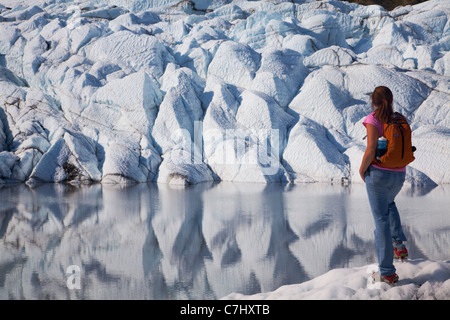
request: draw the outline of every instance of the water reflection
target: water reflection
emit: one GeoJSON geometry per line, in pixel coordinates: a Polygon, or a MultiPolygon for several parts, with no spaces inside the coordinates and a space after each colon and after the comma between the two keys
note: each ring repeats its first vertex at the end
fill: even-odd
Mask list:
{"type": "MultiPolygon", "coordinates": [[[[23,184],[0,188],[0,299],[218,299],[232,292],[249,294],[274,290],[282,285],[307,281],[334,268],[360,266],[375,262],[372,219],[363,185],[339,186],[324,184],[291,185],[271,184],[267,185],[226,183],[204,183],[187,189],[177,189],[166,185],[142,184],[130,186],[98,185],[78,186],[46,184],[31,188],[23,184]],[[66,269],[74,264],[81,268],[81,289],[68,289],[66,269]]],[[[440,186],[432,189],[414,189],[405,187],[397,201],[409,240],[408,247],[412,257],[444,260],[450,257],[450,217],[446,211],[450,204],[448,187],[440,186]]]]}

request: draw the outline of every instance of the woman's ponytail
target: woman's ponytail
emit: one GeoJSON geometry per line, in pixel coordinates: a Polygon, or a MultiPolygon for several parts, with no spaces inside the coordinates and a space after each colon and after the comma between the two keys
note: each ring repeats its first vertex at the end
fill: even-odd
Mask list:
{"type": "Polygon", "coordinates": [[[378,120],[384,123],[389,123],[393,114],[393,95],[390,89],[384,86],[378,86],[373,92],[371,96],[372,102],[373,107],[375,107],[375,115],[378,120]]]}

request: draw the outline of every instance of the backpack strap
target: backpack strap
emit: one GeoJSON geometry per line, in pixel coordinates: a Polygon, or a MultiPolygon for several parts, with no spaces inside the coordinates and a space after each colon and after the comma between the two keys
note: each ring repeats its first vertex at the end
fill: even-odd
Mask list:
{"type": "Polygon", "coordinates": [[[401,122],[403,121],[407,123],[407,121],[405,117],[401,114],[398,112],[394,112],[394,113],[391,120],[387,125],[388,126],[383,126],[383,136],[384,134],[384,133],[389,127],[390,126],[395,123],[399,121],[401,122]],[[398,120],[398,121],[395,120],[399,119],[398,120]]]}
{"type": "Polygon", "coordinates": [[[401,157],[403,160],[404,156],[405,147],[404,134],[403,127],[401,126],[399,126],[400,131],[402,140],[402,157],[401,157]]]}

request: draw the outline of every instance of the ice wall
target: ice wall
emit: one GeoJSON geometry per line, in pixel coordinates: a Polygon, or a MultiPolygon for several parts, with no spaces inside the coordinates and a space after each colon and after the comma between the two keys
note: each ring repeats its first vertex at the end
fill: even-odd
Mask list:
{"type": "Polygon", "coordinates": [[[413,6],[399,7],[389,12],[378,6],[362,6],[340,1],[219,1],[82,1],[52,2],[35,0],[23,2],[4,1],[0,8],[0,182],[81,182],[130,183],[152,181],[185,185],[214,180],[256,182],[311,182],[315,181],[360,182],[358,171],[365,147],[363,119],[371,111],[369,95],[378,84],[390,87],[394,94],[394,107],[408,118],[413,129],[413,143],[417,147],[416,160],[408,167],[407,178],[409,184],[441,184],[450,182],[450,118],[449,79],[450,61],[449,0],[434,0],[413,6]]]}

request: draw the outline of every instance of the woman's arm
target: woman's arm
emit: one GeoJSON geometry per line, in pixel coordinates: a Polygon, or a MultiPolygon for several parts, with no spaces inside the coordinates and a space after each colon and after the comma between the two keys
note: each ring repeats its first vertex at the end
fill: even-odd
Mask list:
{"type": "Polygon", "coordinates": [[[365,183],[365,176],[364,176],[366,171],[369,167],[375,157],[378,140],[378,130],[375,126],[370,124],[366,124],[367,136],[367,145],[360,168],[359,172],[361,177],[365,183]]]}

